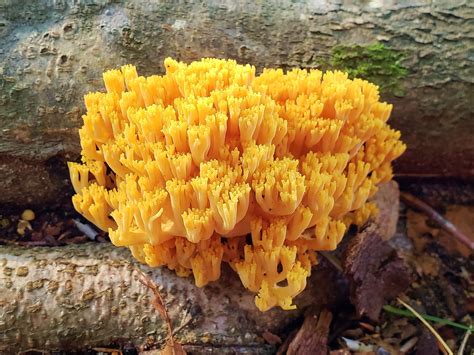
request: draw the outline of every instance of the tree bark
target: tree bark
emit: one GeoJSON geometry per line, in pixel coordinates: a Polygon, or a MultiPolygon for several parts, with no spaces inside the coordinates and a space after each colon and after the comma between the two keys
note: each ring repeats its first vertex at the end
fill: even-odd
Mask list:
{"type": "Polygon", "coordinates": [[[187,62],[206,56],[233,58],[240,62],[253,64],[260,70],[265,67],[279,67],[328,68],[339,63],[335,48],[342,47],[350,60],[356,44],[363,48],[374,43],[383,43],[389,52],[382,51],[377,57],[357,58],[347,66],[369,63],[367,75],[382,85],[387,81],[394,81],[398,89],[384,91],[383,98],[395,104],[391,124],[400,129],[409,148],[397,164],[397,172],[405,174],[429,174],[474,177],[474,109],[472,103],[474,70],[472,53],[474,25],[474,5],[468,1],[443,1],[389,2],[359,1],[356,5],[343,2],[325,2],[283,0],[276,2],[235,1],[169,2],[91,0],[86,2],[75,2],[66,0],[30,2],[7,0],[0,4],[0,171],[3,180],[0,186],[0,204],[38,204],[55,200],[67,192],[65,160],[78,158],[79,149],[77,129],[81,124],[84,93],[103,89],[101,75],[103,71],[127,63],[135,63],[142,75],[161,73],[163,59],[168,55],[187,62]],[[407,70],[406,74],[390,74],[398,64],[394,58],[399,55],[405,59],[401,63],[407,70]]]}
{"type": "Polygon", "coordinates": [[[29,348],[50,349],[80,349],[89,346],[107,345],[115,340],[131,340],[138,346],[151,334],[159,344],[167,338],[166,324],[151,304],[153,293],[140,282],[140,267],[157,284],[176,331],[176,339],[183,344],[195,346],[234,347],[266,349],[261,335],[265,330],[278,333],[296,319],[308,305],[333,305],[342,299],[346,290],[344,281],[327,263],[317,267],[308,283],[308,289],[297,298],[298,309],[293,311],[274,309],[264,313],[257,310],[254,304],[255,295],[245,290],[237,276],[233,272],[225,271],[220,280],[205,288],[197,288],[192,278],[179,278],[175,273],[163,268],[152,269],[134,264],[127,250],[110,245],[89,243],[81,245],[56,248],[36,248],[0,247],[0,351],[24,350],[29,348]]]}

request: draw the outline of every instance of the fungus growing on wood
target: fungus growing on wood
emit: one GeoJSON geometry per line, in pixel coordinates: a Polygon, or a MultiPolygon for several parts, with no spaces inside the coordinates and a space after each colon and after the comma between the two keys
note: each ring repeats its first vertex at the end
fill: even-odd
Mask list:
{"type": "Polygon", "coordinates": [[[74,206],[85,218],[109,233],[112,244],[129,247],[135,258],[151,266],[167,266],[181,276],[193,275],[198,287],[219,279],[222,262],[228,263],[239,276],[244,286],[257,294],[255,304],[262,312],[278,305],[284,309],[294,309],[293,298],[303,291],[312,266],[317,263],[317,251],[335,249],[350,224],[363,225],[376,208],[370,199],[377,190],[377,185],[392,178],[391,162],[403,153],[405,146],[400,140],[400,133],[386,125],[393,106],[379,101],[378,87],[361,79],[349,80],[346,73],[295,69],[285,73],[281,70],[266,69],[258,77],[251,65],[239,65],[233,60],[205,59],[187,65],[171,59],[165,59],[166,75],[141,77],[132,65],[104,73],[105,93],[91,93],[84,96],[87,112],[83,117],[84,125],[79,131],[82,149],[82,164],[69,163],[70,175],[76,194],[73,198],[74,206]]]}

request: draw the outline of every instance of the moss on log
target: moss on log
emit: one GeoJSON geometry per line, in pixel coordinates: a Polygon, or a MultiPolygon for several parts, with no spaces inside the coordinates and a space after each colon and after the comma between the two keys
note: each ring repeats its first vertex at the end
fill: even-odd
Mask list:
{"type": "Polygon", "coordinates": [[[85,93],[102,89],[101,75],[103,71],[127,63],[134,63],[144,76],[161,72],[163,59],[168,55],[187,62],[205,56],[224,57],[254,64],[260,70],[265,67],[340,68],[375,81],[382,86],[384,99],[395,104],[391,124],[401,130],[409,149],[397,164],[397,171],[406,174],[430,174],[474,177],[474,143],[472,139],[474,128],[474,111],[472,99],[474,71],[472,51],[474,7],[471,2],[457,1],[382,2],[378,1],[336,2],[292,1],[264,2],[246,1],[159,2],[137,1],[43,1],[30,2],[7,0],[0,3],[0,173],[2,177],[0,188],[0,204],[40,203],[54,200],[65,193],[67,184],[62,166],[66,159],[74,159],[79,153],[77,129],[81,124],[82,98],[85,93]]]}

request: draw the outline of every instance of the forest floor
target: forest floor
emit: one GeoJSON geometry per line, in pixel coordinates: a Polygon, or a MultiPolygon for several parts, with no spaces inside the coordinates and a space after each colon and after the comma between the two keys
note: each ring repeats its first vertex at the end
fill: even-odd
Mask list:
{"type": "MultiPolygon", "coordinates": [[[[474,337],[469,338],[469,332],[465,328],[474,325],[474,257],[468,248],[439,226],[426,214],[410,205],[405,204],[402,199],[397,231],[389,243],[409,267],[412,283],[405,293],[385,306],[378,321],[358,317],[349,301],[344,309],[328,310],[316,317],[317,323],[308,321],[312,311],[308,310],[306,318],[281,334],[266,333],[262,335],[266,342],[274,346],[280,354],[291,353],[298,348],[298,342],[310,342],[312,336],[314,341],[329,345],[330,354],[434,354],[442,352],[443,347],[432,332],[403,305],[400,300],[412,306],[419,314],[436,317],[429,322],[454,354],[472,354],[474,347],[474,337]]],[[[12,244],[26,246],[56,246],[92,242],[105,243],[109,242],[106,234],[95,230],[73,210],[72,206],[68,205],[59,208],[30,211],[17,210],[0,216],[0,244],[12,244]]],[[[451,222],[468,237],[474,238],[474,185],[460,181],[410,180],[400,179],[400,190],[415,196],[429,205],[451,222]]],[[[153,346],[141,347],[119,344],[106,344],[105,348],[78,349],[77,354],[99,354],[103,353],[134,354],[151,350],[153,346]]],[[[62,352],[50,352],[57,355],[62,352]]]]}

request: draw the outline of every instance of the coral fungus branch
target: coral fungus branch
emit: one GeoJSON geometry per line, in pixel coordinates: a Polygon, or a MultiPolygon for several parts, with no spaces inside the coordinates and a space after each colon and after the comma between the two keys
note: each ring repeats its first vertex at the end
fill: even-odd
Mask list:
{"type": "Polygon", "coordinates": [[[262,311],[277,306],[287,309],[294,309],[293,300],[305,287],[312,265],[317,263],[316,251],[334,250],[341,241],[348,226],[352,224],[362,225],[377,209],[370,200],[379,184],[392,178],[391,162],[403,153],[405,146],[400,140],[400,134],[386,124],[393,106],[379,101],[378,87],[359,78],[352,80],[343,72],[266,69],[258,76],[253,66],[236,64],[233,60],[203,59],[188,65],[166,58],[164,75],[143,77],[130,65],[103,73],[107,93],[89,93],[85,98],[87,113],[83,116],[84,124],[80,131],[83,163],[69,163],[71,179],[76,193],[73,199],[75,208],[98,227],[108,231],[114,245],[129,247],[136,259],[153,267],[166,266],[181,276],[193,275],[198,288],[219,279],[222,263],[228,263],[238,274],[244,286],[256,294],[255,303],[262,311]]]}

